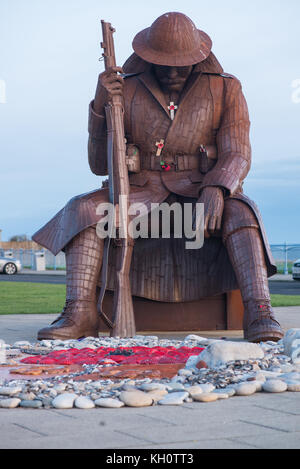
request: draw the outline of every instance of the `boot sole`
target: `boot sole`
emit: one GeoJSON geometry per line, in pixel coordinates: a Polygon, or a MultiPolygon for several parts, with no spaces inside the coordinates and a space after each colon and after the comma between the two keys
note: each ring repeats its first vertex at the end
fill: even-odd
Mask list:
{"type": "Polygon", "coordinates": [[[38,333],[37,338],[39,340],[78,340],[82,338],[89,337],[94,337],[98,338],[99,336],[98,331],[93,329],[94,330],[87,331],[79,336],[77,335],[67,335],[57,334],[53,331],[52,331],[48,333],[47,332],[43,333],[38,333]]]}
{"type": "Polygon", "coordinates": [[[244,338],[251,342],[255,343],[264,342],[270,341],[277,342],[283,338],[284,334],[283,334],[279,332],[270,333],[270,331],[265,331],[267,332],[258,333],[250,335],[247,333],[244,334],[244,338]]]}

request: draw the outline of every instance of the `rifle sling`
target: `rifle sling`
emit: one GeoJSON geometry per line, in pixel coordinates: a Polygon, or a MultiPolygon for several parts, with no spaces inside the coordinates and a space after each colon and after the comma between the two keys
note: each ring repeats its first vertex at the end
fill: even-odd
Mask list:
{"type": "MultiPolygon", "coordinates": [[[[114,189],[113,166],[113,158],[114,136],[114,130],[112,124],[112,108],[110,104],[105,107],[107,126],[107,162],[109,181],[109,202],[114,204],[114,189]]],[[[109,251],[111,239],[111,233],[109,233],[104,242],[103,256],[101,278],[101,287],[99,296],[97,306],[98,313],[105,323],[109,329],[113,329],[114,324],[106,315],[103,310],[103,301],[106,289],[107,284],[109,251]]],[[[112,224],[110,224],[112,230],[113,228],[112,224]]]]}

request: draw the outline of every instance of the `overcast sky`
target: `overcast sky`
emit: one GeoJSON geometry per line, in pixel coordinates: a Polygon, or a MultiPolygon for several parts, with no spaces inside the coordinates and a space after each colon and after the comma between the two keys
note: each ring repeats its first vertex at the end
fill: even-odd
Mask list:
{"type": "Polygon", "coordinates": [[[94,94],[98,75],[103,69],[103,63],[99,63],[101,34],[100,19],[111,22],[116,29],[115,40],[118,64],[122,64],[132,52],[131,42],[135,34],[151,24],[158,16],[169,11],[179,11],[191,17],[198,28],[207,32],[213,40],[213,50],[226,71],[235,75],[241,80],[250,111],[253,157],[252,168],[245,183],[245,193],[260,206],[270,243],[300,243],[300,143],[300,0],[216,0],[212,2],[191,0],[153,0],[149,2],[116,0],[112,1],[90,0],[0,0],[0,227],[3,231],[2,239],[6,240],[12,235],[24,233],[30,236],[56,213],[72,196],[89,191],[101,186],[101,179],[91,173],[87,161],[87,115],[88,105],[94,94]]]}

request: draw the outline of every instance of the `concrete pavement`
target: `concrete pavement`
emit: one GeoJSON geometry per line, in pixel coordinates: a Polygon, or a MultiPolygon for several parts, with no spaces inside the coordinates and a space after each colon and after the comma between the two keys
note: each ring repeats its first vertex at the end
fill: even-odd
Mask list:
{"type": "MultiPolygon", "coordinates": [[[[158,406],[139,408],[103,409],[99,408],[89,410],[71,409],[67,410],[49,409],[0,409],[1,428],[0,433],[0,448],[27,448],[40,449],[53,448],[66,449],[70,448],[89,449],[97,448],[122,449],[137,449],[274,449],[300,449],[300,393],[286,392],[282,394],[257,393],[248,397],[235,397],[210,403],[186,403],[181,406],[158,406]]],[[[19,340],[35,341],[36,331],[51,320],[54,315],[14,315],[0,317],[0,337],[10,343],[19,340]]],[[[294,327],[300,327],[300,306],[289,308],[276,308],[276,315],[285,330],[294,327]]],[[[233,332],[223,331],[205,333],[201,330],[200,335],[215,336],[226,336],[234,340],[242,339],[242,331],[233,332]]],[[[187,333],[178,333],[176,337],[184,337],[187,333]]]]}

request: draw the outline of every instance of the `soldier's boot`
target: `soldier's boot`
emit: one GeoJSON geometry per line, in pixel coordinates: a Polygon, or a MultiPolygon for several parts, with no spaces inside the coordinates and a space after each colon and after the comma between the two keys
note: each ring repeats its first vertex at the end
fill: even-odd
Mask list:
{"type": "Polygon", "coordinates": [[[65,249],[66,259],[66,302],[62,312],[58,318],[49,326],[42,329],[38,332],[38,339],[59,339],[63,340],[72,339],[77,339],[90,336],[98,337],[99,316],[97,312],[96,301],[96,289],[102,262],[103,250],[103,241],[97,237],[95,228],[91,227],[84,230],[72,239],[65,249]]]}
{"type": "Polygon", "coordinates": [[[283,336],[283,332],[279,324],[276,320],[271,305],[265,257],[263,245],[258,228],[254,227],[245,227],[241,229],[234,231],[226,236],[225,243],[230,260],[236,275],[237,281],[242,295],[244,306],[244,318],[243,322],[244,334],[244,338],[251,342],[269,341],[279,341],[283,336]]]}

